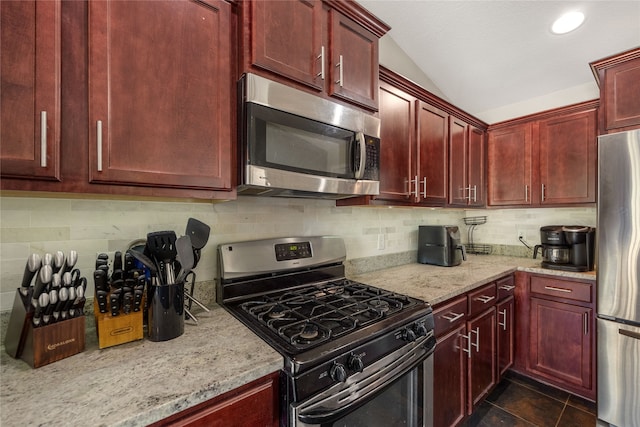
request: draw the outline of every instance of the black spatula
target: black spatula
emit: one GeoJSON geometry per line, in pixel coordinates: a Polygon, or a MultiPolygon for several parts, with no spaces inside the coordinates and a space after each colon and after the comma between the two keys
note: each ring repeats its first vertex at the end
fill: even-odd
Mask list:
{"type": "Polygon", "coordinates": [[[194,256],[194,262],[192,268],[195,268],[200,258],[200,250],[205,246],[208,241],[210,233],[210,227],[206,224],[194,218],[189,218],[187,225],[185,234],[190,237],[193,248],[194,256]]]}

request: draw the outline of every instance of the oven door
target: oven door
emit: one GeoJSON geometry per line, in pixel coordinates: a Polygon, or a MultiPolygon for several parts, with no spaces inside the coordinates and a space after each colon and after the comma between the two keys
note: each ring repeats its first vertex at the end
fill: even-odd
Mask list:
{"type": "Polygon", "coordinates": [[[385,426],[430,427],[433,423],[433,348],[425,351],[426,344],[418,346],[407,346],[389,355],[368,367],[361,373],[349,377],[345,383],[340,383],[297,405],[293,403],[290,407],[291,426],[299,427],[321,426],[326,427],[358,427],[385,426]]]}

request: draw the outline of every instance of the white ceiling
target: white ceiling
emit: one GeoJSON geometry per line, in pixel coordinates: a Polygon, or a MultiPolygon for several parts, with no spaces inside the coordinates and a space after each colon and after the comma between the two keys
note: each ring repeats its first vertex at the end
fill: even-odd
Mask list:
{"type": "MultiPolygon", "coordinates": [[[[531,99],[551,96],[555,93],[571,93],[571,88],[579,88],[573,95],[579,97],[581,93],[597,94],[597,87],[589,66],[590,62],[636,47],[640,46],[640,1],[462,1],[398,0],[359,0],[358,2],[393,28],[385,37],[390,37],[434,84],[450,102],[462,109],[491,123],[496,116],[492,111],[503,110],[531,99]],[[586,15],[585,23],[574,32],[561,36],[552,34],[550,28],[554,19],[565,11],[580,10],[586,15]]],[[[578,102],[569,95],[569,103],[578,102]]]]}

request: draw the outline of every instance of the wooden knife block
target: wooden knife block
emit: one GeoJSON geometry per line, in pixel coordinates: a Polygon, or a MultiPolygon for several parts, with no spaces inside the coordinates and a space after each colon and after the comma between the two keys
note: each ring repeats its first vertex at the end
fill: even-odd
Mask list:
{"type": "Polygon", "coordinates": [[[85,319],[84,315],[36,328],[32,324],[33,311],[30,306],[30,296],[25,297],[17,290],[5,340],[5,347],[8,354],[15,358],[20,358],[29,364],[32,368],[37,368],[84,351],[85,347],[85,319]]]}
{"type": "Polygon", "coordinates": [[[143,319],[144,295],[141,304],[141,310],[137,312],[131,312],[128,314],[121,313],[117,316],[111,316],[110,312],[104,313],[100,313],[98,304],[96,299],[94,299],[94,312],[99,348],[101,349],[125,343],[142,339],[144,335],[143,328],[143,319]]]}

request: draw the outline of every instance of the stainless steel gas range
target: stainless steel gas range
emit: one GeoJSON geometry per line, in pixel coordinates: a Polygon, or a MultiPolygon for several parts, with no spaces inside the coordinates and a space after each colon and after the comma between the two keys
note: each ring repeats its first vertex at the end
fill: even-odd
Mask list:
{"type": "Polygon", "coordinates": [[[344,264],[346,253],[344,241],[336,237],[291,237],[285,238],[223,244],[218,247],[219,269],[217,300],[232,314],[284,356],[285,364],[281,378],[281,426],[288,426],[431,426],[433,393],[432,374],[435,343],[432,309],[427,302],[346,279],[344,264]]]}

